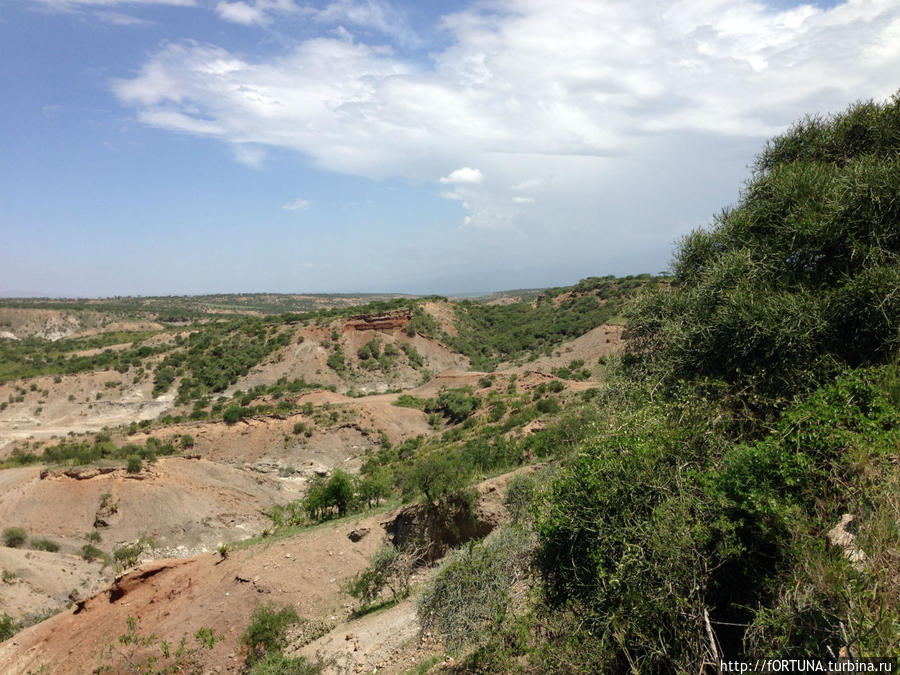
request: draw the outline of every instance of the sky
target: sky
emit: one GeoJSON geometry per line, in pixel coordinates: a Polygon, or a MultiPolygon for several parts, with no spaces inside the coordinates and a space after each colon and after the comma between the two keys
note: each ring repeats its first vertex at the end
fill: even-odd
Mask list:
{"type": "Polygon", "coordinates": [[[789,0],[477,0],[449,2],[406,0],[0,0],[0,295],[35,294],[62,297],[195,294],[221,292],[394,292],[455,294],[572,284],[582,277],[664,271],[678,239],[736,201],[764,142],[806,115],[835,113],[857,100],[886,100],[900,89],[900,2],[890,0],[802,3],[789,0]]]}

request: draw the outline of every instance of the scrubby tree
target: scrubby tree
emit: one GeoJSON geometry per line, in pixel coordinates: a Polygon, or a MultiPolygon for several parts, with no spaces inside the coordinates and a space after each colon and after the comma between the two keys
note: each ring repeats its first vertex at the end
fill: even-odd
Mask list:
{"type": "Polygon", "coordinates": [[[674,255],[672,287],[647,295],[630,316],[631,352],[649,372],[667,385],[704,378],[723,381],[731,387],[765,395],[790,395],[833,374],[840,363],[856,366],[879,362],[900,347],[900,150],[900,95],[888,103],[859,103],[833,118],[808,118],[771,142],[756,160],[754,173],[737,205],[720,213],[711,228],[696,230],[683,239],[674,255]]]}

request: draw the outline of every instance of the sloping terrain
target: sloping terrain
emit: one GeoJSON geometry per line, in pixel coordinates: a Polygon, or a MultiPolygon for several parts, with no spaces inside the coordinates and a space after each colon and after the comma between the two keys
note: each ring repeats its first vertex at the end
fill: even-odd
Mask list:
{"type": "MultiPolygon", "coordinates": [[[[87,672],[103,664],[121,668],[122,654],[103,655],[103,648],[125,632],[127,617],[134,616],[142,633],[177,643],[182,634],[209,627],[226,638],[203,658],[206,671],[239,672],[242,666],[239,638],[256,603],[272,601],[293,606],[304,619],[324,621],[332,626],[323,637],[301,649],[312,656],[318,653],[332,660],[336,670],[343,666],[365,664],[369,672],[380,663],[384,672],[402,672],[411,655],[419,653],[415,612],[409,601],[386,613],[357,620],[347,620],[347,599],[342,590],[343,582],[366,567],[368,560],[385,538],[384,526],[393,522],[398,510],[322,525],[278,541],[263,540],[245,549],[230,552],[224,559],[216,552],[191,558],[155,560],[123,575],[105,590],[78,603],[76,607],[25,630],[0,646],[0,670],[5,673],[25,673],[41,669],[50,673],[87,672]],[[355,543],[348,536],[351,532],[368,529],[369,534],[355,543]]],[[[505,517],[501,504],[506,476],[481,484],[478,517],[495,528],[505,517]]]]}
{"type": "Polygon", "coordinates": [[[299,491],[296,481],[266,477],[250,471],[201,459],[164,457],[134,475],[123,468],[47,470],[35,468],[11,469],[0,474],[11,474],[4,482],[5,489],[0,496],[0,522],[21,527],[34,537],[47,537],[58,543],[63,552],[76,553],[86,541],[85,536],[96,529],[103,536],[101,548],[111,551],[113,545],[131,542],[143,536],[151,537],[159,551],[183,554],[212,549],[218,543],[248,536],[261,530],[267,522],[263,512],[272,504],[284,502],[296,497],[299,491]],[[103,508],[102,502],[108,502],[113,508],[103,508]]]}
{"type": "MultiPolygon", "coordinates": [[[[471,357],[459,350],[478,338],[454,303],[432,298],[418,304],[378,303],[364,311],[330,310],[322,314],[198,321],[186,326],[180,307],[181,327],[129,333],[101,333],[89,343],[64,339],[42,353],[40,341],[6,354],[26,354],[34,376],[0,383],[0,458],[9,467],[0,471],[0,524],[27,532],[22,548],[1,548],[0,567],[9,579],[0,589],[4,614],[22,629],[0,647],[0,671],[73,672],[122,663],[115,639],[135,616],[141,633],[172,641],[206,626],[225,635],[225,640],[203,656],[204,670],[241,672],[245,653],[239,642],[257,600],[295,606],[303,617],[332,627],[311,641],[297,638],[287,653],[327,658],[333,670],[379,669],[397,673],[443,648],[438,640],[420,639],[413,599],[353,620],[343,582],[364,569],[385,539],[384,524],[398,517],[414,529],[422,527],[414,507],[364,513],[332,522],[333,511],[308,510],[305,501],[313,488],[345,471],[360,491],[367,480],[377,486],[369,505],[418,497],[416,466],[443,457],[450,461],[463,446],[524,449],[464,468],[469,480],[543,456],[542,446],[531,443],[603,373],[597,361],[621,346],[621,328],[597,326],[572,339],[541,339],[541,353],[517,350],[516,357],[493,372],[471,371],[471,357]],[[587,363],[568,379],[567,366],[580,359],[587,363]],[[26,624],[62,609],[62,613],[29,629],[26,624]],[[346,538],[353,529],[369,533],[357,542],[346,538]],[[133,547],[136,557],[118,556],[133,547]],[[58,551],[33,550],[52,544],[58,551]]],[[[505,518],[501,493],[491,481],[481,487],[479,517],[492,524],[466,536],[482,536],[505,518]]],[[[576,298],[540,307],[541,319],[523,330],[540,332],[556,311],[571,312],[576,298]]],[[[522,334],[506,313],[497,330],[522,334]]],[[[412,577],[417,584],[430,574],[424,567],[412,577]]]]}

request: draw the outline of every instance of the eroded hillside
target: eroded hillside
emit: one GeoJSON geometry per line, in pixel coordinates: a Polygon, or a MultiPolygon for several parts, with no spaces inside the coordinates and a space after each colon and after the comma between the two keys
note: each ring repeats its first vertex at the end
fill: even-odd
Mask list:
{"type": "MultiPolygon", "coordinates": [[[[122,663],[119,651],[101,654],[135,615],[143,631],[172,641],[207,626],[226,638],[202,657],[203,666],[239,672],[246,656],[239,640],[256,600],[276,599],[296,607],[305,620],[325,625],[314,638],[293,640],[293,650],[313,660],[317,649],[336,658],[331,668],[379,667],[399,670],[440,651],[440,644],[420,641],[414,606],[405,600],[388,611],[395,634],[389,640],[366,615],[353,620],[346,584],[391,537],[389,523],[403,513],[396,505],[419,498],[438,504],[481,476],[542,460],[584,401],[589,400],[603,376],[606,359],[622,347],[622,325],[602,323],[617,315],[592,288],[564,296],[552,292],[519,306],[502,303],[489,330],[479,305],[439,299],[380,301],[368,306],[306,313],[132,324],[108,321],[89,310],[12,309],[24,338],[5,343],[5,380],[0,385],[0,454],[7,468],[0,471],[0,524],[25,533],[22,541],[1,549],[3,613],[20,628],[60,610],[56,617],[20,631],[0,649],[3,670],[22,673],[43,665],[58,673],[75,663],[82,669],[122,663]],[[71,332],[43,336],[20,315],[39,322],[38,312],[63,312],[71,332]],[[341,476],[349,476],[351,505],[310,502],[341,476]],[[425,474],[455,455],[449,484],[432,484],[425,474]],[[367,648],[349,653],[337,634],[352,628],[367,648]],[[285,571],[302,568],[302,576],[287,581],[285,571]],[[365,533],[356,543],[346,538],[351,531],[365,533]],[[473,360],[491,370],[472,370],[473,360]]],[[[506,519],[500,482],[482,488],[481,519],[491,524],[478,537],[506,519]]],[[[427,576],[428,566],[413,571],[414,580],[427,576]]]]}

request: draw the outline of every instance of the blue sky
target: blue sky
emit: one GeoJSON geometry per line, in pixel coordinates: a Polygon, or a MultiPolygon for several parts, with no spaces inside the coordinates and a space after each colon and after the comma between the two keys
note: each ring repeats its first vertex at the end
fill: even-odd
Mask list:
{"type": "Polygon", "coordinates": [[[806,113],[837,111],[857,99],[886,99],[900,87],[900,7],[895,0],[856,0],[811,4],[738,0],[554,0],[486,0],[471,2],[392,2],[373,0],[4,0],[0,13],[0,293],[27,291],[56,296],[152,295],[250,291],[315,292],[389,291],[444,294],[572,283],[583,276],[656,272],[666,268],[676,239],[737,199],[754,155],[769,138],[806,113]]]}

